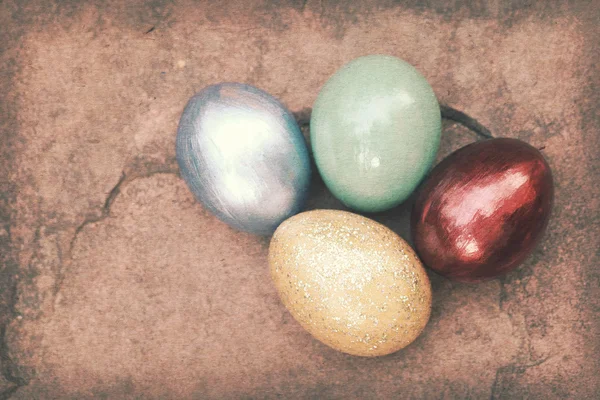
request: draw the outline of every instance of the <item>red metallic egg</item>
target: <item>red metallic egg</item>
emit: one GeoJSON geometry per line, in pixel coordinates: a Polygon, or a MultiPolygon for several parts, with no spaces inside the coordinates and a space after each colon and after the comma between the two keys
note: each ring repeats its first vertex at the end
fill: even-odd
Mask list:
{"type": "Polygon", "coordinates": [[[411,218],[411,229],[416,250],[425,264],[439,274],[463,282],[476,282],[492,278],[508,272],[524,261],[540,240],[549,220],[553,199],[553,181],[550,167],[537,149],[519,139],[499,138],[474,143],[460,149],[450,155],[434,168],[418,194],[411,218]]]}

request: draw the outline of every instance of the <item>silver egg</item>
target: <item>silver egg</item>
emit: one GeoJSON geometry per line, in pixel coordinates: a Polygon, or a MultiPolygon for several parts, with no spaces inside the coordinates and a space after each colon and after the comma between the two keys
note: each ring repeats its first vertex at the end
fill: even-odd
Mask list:
{"type": "Polygon", "coordinates": [[[284,220],[301,211],[308,193],[311,171],[309,156],[306,144],[297,123],[292,115],[277,99],[260,89],[240,83],[222,83],[206,87],[190,99],[184,110],[179,123],[176,144],[177,159],[181,173],[188,186],[198,200],[222,221],[239,230],[261,235],[271,234],[284,220]]]}

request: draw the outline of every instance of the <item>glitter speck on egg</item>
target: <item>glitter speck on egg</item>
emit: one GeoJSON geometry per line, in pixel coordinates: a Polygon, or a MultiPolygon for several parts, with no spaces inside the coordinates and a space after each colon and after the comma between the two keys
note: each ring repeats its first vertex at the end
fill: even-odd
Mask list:
{"type": "Polygon", "coordinates": [[[269,252],[269,263],[273,280],[283,303],[297,321],[316,338],[330,347],[349,354],[361,356],[381,356],[400,350],[415,340],[425,327],[431,312],[431,287],[427,274],[415,253],[407,243],[387,227],[362,216],[347,212],[334,210],[316,210],[299,214],[282,223],[272,237],[269,252]]]}

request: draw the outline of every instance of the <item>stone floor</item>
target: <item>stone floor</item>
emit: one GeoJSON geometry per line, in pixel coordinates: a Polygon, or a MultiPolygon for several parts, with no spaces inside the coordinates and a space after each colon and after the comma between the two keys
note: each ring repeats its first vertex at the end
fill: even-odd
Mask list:
{"type": "MultiPolygon", "coordinates": [[[[0,398],[28,399],[289,398],[469,398],[600,399],[600,216],[599,13],[597,5],[584,1],[393,1],[345,2],[329,0],[229,1],[4,1],[0,5],[0,398]],[[542,148],[553,170],[556,184],[555,210],[543,243],[520,269],[501,279],[477,285],[456,284],[430,273],[434,290],[433,315],[423,335],[407,349],[375,360],[337,353],[311,338],[291,317],[279,301],[266,269],[267,239],[234,232],[196,204],[179,176],[174,157],[174,139],[178,119],[187,98],[207,84],[222,81],[243,81],[271,92],[295,112],[311,106],[322,84],[339,67],[352,58],[371,53],[390,53],[411,62],[427,77],[441,101],[467,112],[500,136],[519,138],[542,148]]],[[[476,138],[470,131],[446,121],[440,157],[476,138]]],[[[407,238],[407,205],[374,217],[407,238]]],[[[310,208],[341,208],[315,176],[310,208]]]]}

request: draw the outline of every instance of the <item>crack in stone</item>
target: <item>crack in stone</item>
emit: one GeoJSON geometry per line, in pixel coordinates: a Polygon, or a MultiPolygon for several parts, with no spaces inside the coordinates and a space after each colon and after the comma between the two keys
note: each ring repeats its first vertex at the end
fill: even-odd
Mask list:
{"type": "MultiPolygon", "coordinates": [[[[178,175],[178,170],[174,165],[173,159],[164,165],[146,167],[144,171],[140,171],[135,167],[123,170],[120,179],[110,191],[107,196],[99,216],[89,217],[85,219],[82,223],[78,225],[69,244],[66,260],[67,265],[62,266],[57,273],[56,281],[54,289],[54,308],[65,277],[65,272],[72,262],[72,254],[74,247],[79,235],[83,230],[88,225],[100,222],[110,216],[112,206],[118,196],[126,185],[138,179],[150,177],[159,174],[171,174],[178,175]]],[[[66,261],[62,260],[61,264],[66,261]]]]}
{"type": "Polygon", "coordinates": [[[120,189],[127,177],[127,176],[123,170],[120,178],[115,186],[111,190],[108,195],[101,210],[100,216],[90,217],[86,218],[76,229],[73,236],[69,246],[69,256],[76,240],[79,234],[87,225],[98,222],[106,218],[110,213],[110,209],[113,203],[117,196],[120,192],[120,189]]]}
{"type": "MultiPolygon", "coordinates": [[[[99,222],[101,221],[110,215],[110,209],[114,201],[120,192],[121,188],[127,177],[127,176],[123,170],[120,178],[115,186],[110,191],[106,198],[100,214],[99,216],[85,218],[83,222],[79,225],[77,227],[69,244],[67,255],[68,263],[70,263],[73,249],[78,236],[85,227],[90,224],[99,222]]],[[[62,265],[64,261],[61,256],[58,260],[62,262],[56,274],[56,281],[53,296],[56,303],[57,296],[62,286],[64,279],[64,266],[62,265]]],[[[62,251],[60,255],[62,256],[62,251]]]]}
{"type": "MultiPolygon", "coordinates": [[[[552,355],[547,355],[529,363],[520,365],[518,360],[496,369],[495,378],[492,384],[490,399],[495,399],[503,397],[501,393],[499,393],[501,376],[506,374],[521,375],[531,368],[537,367],[553,357],[552,355]]],[[[500,311],[504,311],[513,322],[514,317],[513,314],[506,304],[507,299],[509,298],[508,289],[508,285],[510,281],[508,277],[505,276],[498,278],[500,285],[500,291],[498,303],[500,311]]],[[[524,333],[523,342],[516,357],[520,357],[523,363],[522,357],[526,357],[531,361],[533,357],[531,333],[527,321],[524,321],[523,326],[524,333]]]]}
{"type": "Polygon", "coordinates": [[[529,364],[523,365],[519,365],[516,363],[511,363],[497,369],[495,374],[495,378],[492,385],[490,397],[490,400],[501,398],[501,394],[496,391],[498,391],[500,376],[506,373],[517,374],[521,374],[525,373],[528,369],[536,367],[544,363],[553,356],[550,355],[535,361],[529,364]]]}
{"type": "MultiPolygon", "coordinates": [[[[497,392],[499,384],[500,375],[507,373],[518,374],[524,373],[528,369],[540,365],[552,356],[546,356],[529,364],[521,365],[516,361],[513,362],[501,367],[496,370],[495,378],[492,384],[490,399],[500,398],[497,392]]],[[[506,309],[506,302],[509,297],[507,288],[508,280],[505,276],[498,278],[500,286],[500,290],[498,302],[499,310],[506,313],[514,327],[514,316],[510,309],[506,309]]],[[[526,322],[523,325],[524,333],[523,342],[519,349],[519,351],[515,358],[522,358],[518,356],[527,356],[531,361],[532,347],[530,332],[526,322]]]]}
{"type": "MultiPolygon", "coordinates": [[[[100,222],[110,216],[112,206],[125,185],[138,179],[152,176],[158,174],[171,174],[178,175],[178,171],[174,157],[161,165],[151,164],[143,166],[135,164],[123,171],[118,181],[108,194],[101,209],[100,215],[86,218],[76,228],[72,238],[69,243],[69,247],[65,256],[59,245],[59,259],[60,265],[56,274],[56,281],[53,294],[54,300],[52,308],[53,313],[57,299],[57,295],[61,289],[65,274],[72,261],[72,251],[79,235],[87,225],[100,222]]],[[[15,307],[18,301],[17,281],[13,280],[10,287],[4,290],[13,290],[8,306],[11,318],[0,325],[0,372],[5,379],[13,385],[0,393],[0,400],[9,399],[19,388],[29,384],[29,380],[19,376],[17,366],[10,356],[6,335],[8,325],[17,314],[15,307]]],[[[41,225],[36,230],[33,242],[35,247],[39,244],[41,225]]],[[[10,226],[6,228],[8,235],[8,243],[12,243],[10,226]]],[[[32,254],[29,264],[29,270],[36,256],[37,250],[32,254]]],[[[19,266],[15,266],[15,275],[19,266]]]]}

